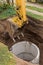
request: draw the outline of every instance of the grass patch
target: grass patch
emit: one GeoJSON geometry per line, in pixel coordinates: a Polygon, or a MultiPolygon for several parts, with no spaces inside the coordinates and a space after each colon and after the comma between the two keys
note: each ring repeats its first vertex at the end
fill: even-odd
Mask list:
{"type": "Polygon", "coordinates": [[[0,42],[0,65],[16,65],[16,62],[13,55],[11,55],[13,54],[8,51],[8,47],[0,42]]]}
{"type": "Polygon", "coordinates": [[[15,8],[9,5],[3,5],[5,6],[0,6],[0,20],[3,19],[5,19],[16,14],[15,8]]]}
{"type": "Polygon", "coordinates": [[[0,14],[0,20],[3,19],[5,19],[16,14],[16,12],[12,9],[8,9],[4,11],[0,14]]]}
{"type": "Polygon", "coordinates": [[[43,16],[37,15],[30,12],[27,12],[27,16],[28,15],[34,18],[41,20],[43,20],[43,16]]]}
{"type": "Polygon", "coordinates": [[[43,13],[43,9],[32,6],[26,6],[27,8],[33,10],[43,13]]]}

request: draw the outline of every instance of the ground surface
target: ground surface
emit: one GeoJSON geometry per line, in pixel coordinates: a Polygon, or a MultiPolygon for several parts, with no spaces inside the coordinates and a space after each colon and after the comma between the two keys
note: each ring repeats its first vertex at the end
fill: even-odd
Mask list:
{"type": "MultiPolygon", "coordinates": [[[[19,40],[16,38],[17,43],[18,42],[23,40],[27,40],[32,42],[36,44],[38,46],[39,46],[41,52],[40,61],[40,65],[43,65],[43,21],[39,21],[35,20],[32,21],[29,17],[29,24],[25,26],[22,30],[23,34],[24,32],[24,37],[20,37],[22,38],[19,40]]],[[[9,38],[9,39],[4,38],[2,34],[0,34],[0,41],[7,45],[9,49],[14,43],[10,37],[9,38]]],[[[37,7],[41,8],[43,7],[39,6],[37,7]]],[[[19,62],[23,65],[22,62],[19,61],[19,62]]],[[[39,16],[35,16],[35,18],[37,17],[39,16]]],[[[4,14],[6,15],[6,13],[4,14]]],[[[41,18],[43,18],[42,16],[41,18]]],[[[34,5],[33,4],[33,6],[34,6],[34,5]]],[[[35,4],[35,6],[36,6],[36,5],[35,4]]],[[[9,14],[9,11],[8,12],[9,14]]],[[[29,15],[29,14],[28,13],[28,15],[29,15]]],[[[32,16],[33,16],[33,15],[32,14],[32,16]]],[[[3,17],[4,17],[4,16],[3,15],[3,17]]],[[[6,17],[7,16],[5,16],[5,17],[6,17]]],[[[2,17],[1,16],[1,18],[2,18],[2,17]]],[[[39,18],[40,20],[40,17],[39,18]]],[[[19,59],[18,58],[18,60],[19,60],[19,59]]],[[[18,65],[19,65],[19,64],[18,63],[18,65]]],[[[17,61],[17,62],[18,62],[18,61],[17,61]]]]}
{"type": "Polygon", "coordinates": [[[43,9],[43,4],[33,3],[27,2],[27,5],[31,6],[35,6],[35,7],[43,9]]]}
{"type": "Polygon", "coordinates": [[[28,13],[29,16],[36,18],[36,19],[43,20],[43,5],[38,4],[34,3],[27,2],[26,5],[27,8],[26,9],[28,13]],[[30,13],[30,14],[29,15],[29,13],[30,13]]]}
{"type": "MultiPolygon", "coordinates": [[[[35,19],[29,18],[29,24],[25,25],[21,30],[24,34],[24,37],[20,36],[20,40],[17,38],[15,39],[17,43],[18,42],[21,41],[26,40],[30,41],[34,43],[39,47],[41,52],[40,61],[40,65],[43,65],[43,28],[42,24],[43,26],[43,21],[33,20],[35,19]]],[[[1,33],[0,36],[0,41],[7,45],[9,49],[14,43],[10,37],[8,38],[10,39],[6,39],[1,33]]]]}
{"type": "Polygon", "coordinates": [[[13,53],[10,53],[7,46],[0,42],[0,65],[16,65],[16,62],[12,54],[13,53]]]}

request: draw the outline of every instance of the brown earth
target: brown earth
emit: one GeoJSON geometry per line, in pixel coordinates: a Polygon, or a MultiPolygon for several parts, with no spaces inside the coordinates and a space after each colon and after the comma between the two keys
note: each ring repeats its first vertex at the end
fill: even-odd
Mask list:
{"type": "MultiPolygon", "coordinates": [[[[27,40],[36,44],[40,49],[40,54],[41,52],[40,59],[40,65],[43,65],[43,21],[41,21],[34,19],[30,17],[29,18],[29,24],[24,25],[21,30],[19,28],[19,32],[23,31],[21,32],[24,33],[24,37],[23,38],[20,34],[20,41],[17,37],[15,38],[16,42],[17,42],[25,40],[27,40]]],[[[13,40],[10,38],[8,34],[6,35],[2,35],[4,34],[0,33],[0,41],[7,45],[9,49],[14,43],[13,40]]],[[[26,61],[21,61],[21,58],[20,60],[18,59],[19,60],[15,59],[17,60],[17,65],[21,64],[19,65],[21,65],[26,64],[24,62],[26,61]],[[18,63],[19,62],[21,63],[18,63]],[[22,63],[23,63],[24,64],[22,64],[22,63]]],[[[30,63],[29,65],[31,65],[30,63]]],[[[27,63],[27,65],[28,65],[28,64],[27,63]]]]}

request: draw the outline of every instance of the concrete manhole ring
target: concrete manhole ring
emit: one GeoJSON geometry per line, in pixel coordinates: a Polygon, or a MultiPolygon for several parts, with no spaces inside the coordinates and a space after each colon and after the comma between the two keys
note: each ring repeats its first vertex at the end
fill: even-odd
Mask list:
{"type": "Polygon", "coordinates": [[[26,60],[24,61],[29,61],[35,64],[39,64],[40,52],[39,48],[33,43],[30,44],[28,41],[21,41],[23,42],[19,42],[15,44],[10,48],[11,52],[21,59],[26,60]]]}

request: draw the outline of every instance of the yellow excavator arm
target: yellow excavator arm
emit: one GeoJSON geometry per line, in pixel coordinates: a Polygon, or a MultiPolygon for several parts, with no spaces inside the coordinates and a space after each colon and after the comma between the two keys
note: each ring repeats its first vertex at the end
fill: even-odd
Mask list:
{"type": "Polygon", "coordinates": [[[27,22],[26,14],[25,1],[26,0],[18,0],[14,1],[16,2],[16,12],[17,16],[12,17],[11,20],[12,22],[20,28],[22,27],[25,22],[27,22]]]}
{"type": "MultiPolygon", "coordinates": [[[[27,23],[26,11],[25,4],[25,0],[17,0],[15,1],[16,3],[16,15],[15,15],[12,17],[3,22],[1,20],[0,23],[0,29],[1,27],[0,31],[5,33],[2,33],[4,34],[6,36],[5,34],[6,34],[6,31],[8,33],[10,37],[14,40],[14,37],[18,36],[19,34],[16,35],[16,32],[17,34],[19,30],[18,29],[18,28],[22,28],[22,26],[26,23],[27,23]],[[4,27],[3,28],[3,26],[4,26],[4,27]]],[[[22,33],[22,35],[23,35],[23,34],[22,33]]]]}
{"type": "Polygon", "coordinates": [[[25,4],[25,0],[16,0],[16,4],[17,10],[16,8],[17,11],[18,16],[19,14],[18,18],[20,15],[21,20],[26,21],[26,11],[25,4]]]}

